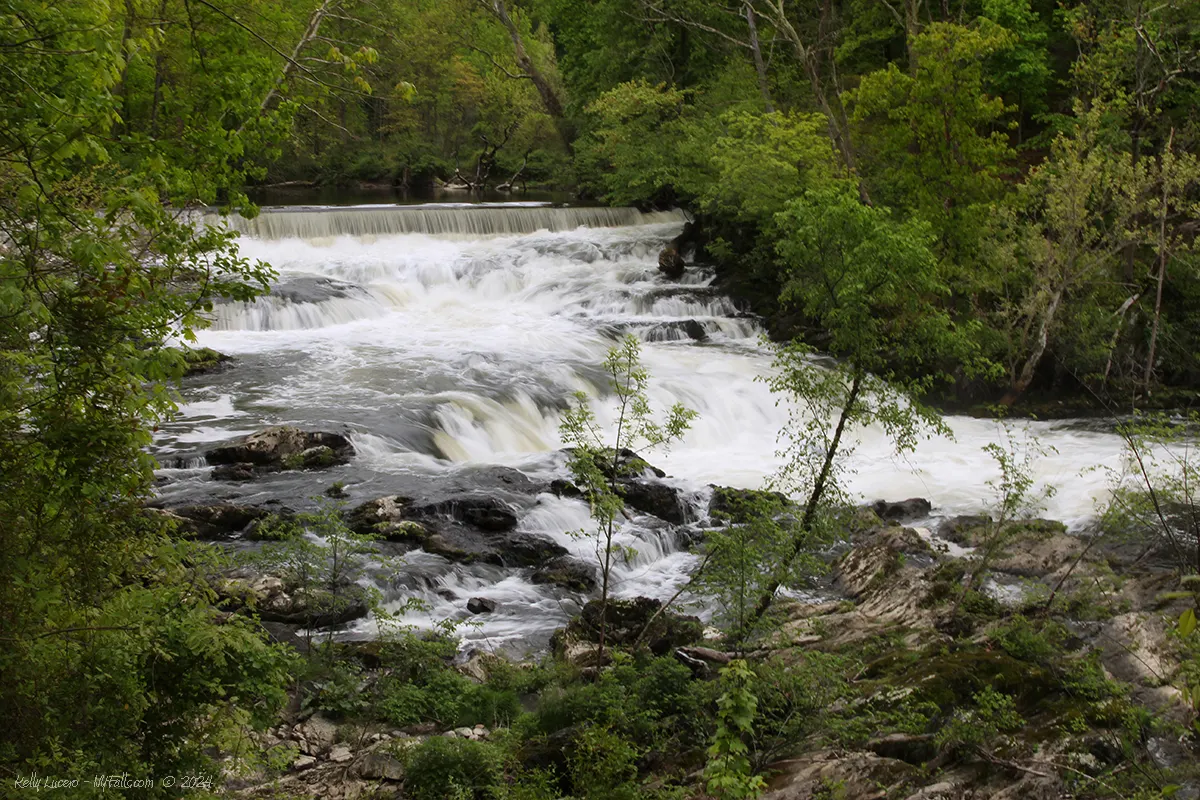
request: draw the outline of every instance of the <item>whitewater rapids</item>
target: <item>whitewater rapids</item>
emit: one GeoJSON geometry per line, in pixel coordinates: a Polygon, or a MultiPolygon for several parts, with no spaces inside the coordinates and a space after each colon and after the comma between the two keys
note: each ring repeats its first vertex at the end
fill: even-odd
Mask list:
{"type": "MultiPolygon", "coordinates": [[[[220,304],[197,342],[235,357],[232,368],[187,382],[179,419],[163,427],[156,442],[156,455],[178,468],[162,470],[162,495],[172,502],[284,502],[296,508],[335,480],[345,482],[354,503],[395,492],[417,480],[470,481],[471,471],[486,465],[510,466],[538,478],[561,476],[559,415],[573,391],[590,394],[601,419],[608,421],[599,365],[615,338],[628,331],[640,337],[657,408],[680,402],[700,413],[687,437],[668,452],[649,455],[701,509],[713,484],[757,488],[776,468],[776,437],[788,415],[760,380],[770,366],[758,323],[710,288],[712,273],[692,267],[681,282],[667,282],[657,271],[657,253],[685,222],[681,213],[642,214],[630,209],[549,208],[533,204],[461,206],[319,208],[268,211],[252,221],[236,219],[242,256],[269,262],[280,274],[273,294],[256,302],[220,304]],[[358,454],[350,465],[329,471],[272,476],[243,485],[211,482],[197,454],[217,442],[276,423],[350,432],[358,454]]],[[[393,606],[418,595],[430,608],[407,619],[420,627],[444,617],[464,618],[467,599],[484,595],[501,605],[463,635],[486,646],[513,648],[538,645],[577,608],[580,598],[531,584],[517,571],[490,566],[452,564],[433,554],[409,553],[399,575],[376,576],[393,606]]],[[[982,447],[1002,434],[995,422],[952,416],[953,439],[933,439],[899,460],[879,430],[858,431],[849,487],[865,500],[927,497],[938,516],[978,512],[995,500],[987,482],[998,474],[982,447]]],[[[1057,489],[1044,514],[1083,529],[1106,494],[1105,466],[1118,467],[1122,450],[1117,436],[1074,422],[1019,422],[1053,452],[1037,460],[1037,480],[1057,489]]],[[[685,579],[693,557],[680,549],[678,533],[639,516],[623,525],[620,540],[638,550],[637,558],[617,569],[616,595],[669,597],[685,579]]],[[[519,528],[549,535],[581,557],[592,559],[591,544],[569,534],[589,525],[585,504],[544,494],[519,528]]]]}

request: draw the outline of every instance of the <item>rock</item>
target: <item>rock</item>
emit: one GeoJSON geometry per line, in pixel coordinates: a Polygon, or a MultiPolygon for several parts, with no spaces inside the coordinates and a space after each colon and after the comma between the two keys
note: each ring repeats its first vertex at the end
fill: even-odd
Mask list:
{"type": "Polygon", "coordinates": [[[313,766],[318,761],[315,757],[308,755],[299,755],[292,764],[292,769],[298,771],[306,769],[313,766]]]}
{"type": "MultiPolygon", "coordinates": [[[[697,617],[676,614],[668,611],[656,615],[662,605],[660,601],[644,597],[629,599],[609,599],[607,610],[606,643],[616,646],[631,646],[640,638],[642,643],[658,656],[700,640],[704,628],[697,617]]],[[[600,601],[592,600],[585,605],[580,616],[572,620],[567,627],[567,633],[583,641],[598,642],[600,616],[600,601]]]]}
{"type": "Polygon", "coordinates": [[[708,517],[715,521],[728,521],[736,523],[746,522],[749,518],[760,512],[772,515],[780,514],[792,507],[791,501],[780,492],[740,489],[714,485],[708,508],[708,517]]]}
{"type": "Polygon", "coordinates": [[[852,597],[861,597],[870,591],[886,589],[886,580],[904,567],[904,557],[911,555],[933,556],[933,551],[927,542],[914,530],[900,527],[883,527],[867,533],[864,537],[866,544],[854,548],[845,554],[836,565],[834,571],[835,585],[852,597]]]}
{"type": "Polygon", "coordinates": [[[242,482],[252,480],[267,470],[258,471],[252,464],[244,463],[231,464],[219,465],[213,468],[211,475],[212,480],[232,482],[242,482]]]}
{"type": "Polygon", "coordinates": [[[185,364],[183,375],[186,377],[214,372],[222,368],[232,361],[231,357],[207,347],[200,348],[180,347],[185,364]]]}
{"type": "Polygon", "coordinates": [[[331,749],[327,759],[334,763],[344,763],[350,761],[352,758],[351,750],[345,746],[336,746],[331,749]]]}
{"type": "Polygon", "coordinates": [[[926,516],[932,511],[932,505],[929,500],[921,498],[911,498],[897,502],[890,502],[882,500],[878,500],[869,507],[882,519],[886,520],[905,521],[926,516]]]}
{"type": "Polygon", "coordinates": [[[578,498],[582,498],[583,494],[581,490],[572,482],[564,479],[556,479],[550,482],[550,492],[556,496],[569,498],[573,499],[578,498]]]}
{"type": "Polygon", "coordinates": [[[270,427],[211,449],[205,454],[208,463],[215,465],[250,465],[258,470],[317,468],[347,463],[354,454],[354,447],[344,435],[318,431],[305,431],[296,427],[287,425],[270,427]]]}
{"type": "Polygon", "coordinates": [[[170,510],[172,514],[187,521],[186,531],[199,538],[221,538],[240,533],[255,521],[267,517],[271,512],[263,508],[228,504],[180,506],[170,510]]]}
{"type": "Polygon", "coordinates": [[[807,800],[820,795],[828,786],[837,786],[843,797],[859,800],[879,800],[891,796],[888,789],[917,774],[913,767],[902,761],[881,757],[871,753],[856,752],[822,751],[770,765],[768,773],[774,773],[761,800],[807,800]]]}
{"type": "Polygon", "coordinates": [[[490,613],[494,612],[498,606],[497,602],[490,599],[480,597],[470,598],[467,604],[467,610],[471,613],[476,615],[490,613]]]}
{"type": "Polygon", "coordinates": [[[404,779],[405,772],[403,763],[395,756],[387,752],[377,750],[368,753],[353,766],[351,770],[354,775],[365,780],[398,782],[404,779]]]}
{"type": "Polygon", "coordinates": [[[642,480],[632,480],[620,483],[620,491],[627,505],[637,510],[657,517],[673,524],[683,524],[687,521],[688,513],[687,505],[681,498],[677,490],[670,486],[656,481],[642,480]]]}
{"type": "Polygon", "coordinates": [[[557,585],[572,591],[584,593],[593,591],[597,585],[595,570],[593,566],[579,559],[568,557],[559,557],[538,568],[533,574],[531,579],[533,583],[557,585]]]}
{"type": "Polygon", "coordinates": [[[412,508],[411,515],[418,518],[424,517],[447,516],[487,532],[506,532],[516,527],[518,520],[512,509],[501,500],[486,496],[465,496],[412,508]]]}
{"type": "Polygon", "coordinates": [[[932,734],[916,734],[894,733],[870,741],[866,745],[867,749],[884,758],[899,760],[915,766],[921,766],[934,758],[938,753],[932,734]]]}
{"type": "Polygon", "coordinates": [[[686,270],[686,264],[682,256],[674,246],[669,245],[660,252],[658,259],[658,267],[660,272],[667,278],[671,280],[677,280],[683,276],[686,270]]]}
{"type": "Polygon", "coordinates": [[[473,729],[469,727],[460,727],[455,729],[454,730],[454,734],[461,738],[472,738],[473,729]]]}
{"type": "Polygon", "coordinates": [[[982,515],[960,515],[943,520],[939,525],[936,532],[939,537],[963,546],[973,546],[969,543],[976,540],[973,531],[989,525],[992,521],[990,516],[982,515]]]}
{"type": "Polygon", "coordinates": [[[370,610],[366,589],[356,584],[338,588],[334,594],[322,589],[311,593],[298,589],[285,591],[269,597],[258,609],[260,618],[265,621],[309,626],[315,628],[332,627],[367,616],[370,610]]]}
{"type": "Polygon", "coordinates": [[[412,499],[396,495],[382,497],[367,501],[352,509],[346,515],[346,524],[356,533],[381,535],[389,541],[406,541],[418,543],[424,540],[429,532],[422,524],[410,519],[412,499]]]}
{"type": "Polygon", "coordinates": [[[307,720],[297,725],[294,731],[300,735],[308,744],[307,752],[311,755],[316,755],[333,746],[336,740],[338,729],[336,723],[320,714],[315,714],[307,720]]]}
{"type": "Polygon", "coordinates": [[[644,335],[645,340],[650,342],[661,341],[678,341],[685,338],[697,341],[705,341],[708,337],[704,326],[695,319],[659,323],[645,330],[644,335]]]}
{"type": "Polygon", "coordinates": [[[488,539],[488,545],[498,554],[500,565],[511,567],[537,567],[551,563],[567,554],[567,549],[546,535],[526,532],[514,532],[488,539]]]}

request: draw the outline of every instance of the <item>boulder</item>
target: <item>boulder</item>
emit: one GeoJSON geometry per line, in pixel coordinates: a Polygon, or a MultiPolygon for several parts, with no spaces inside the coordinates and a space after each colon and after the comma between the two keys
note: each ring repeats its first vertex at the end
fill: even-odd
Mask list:
{"type": "Polygon", "coordinates": [[[673,524],[683,524],[687,522],[688,506],[680,496],[678,490],[666,484],[656,481],[638,479],[622,482],[620,486],[620,491],[627,505],[639,511],[657,517],[673,524]]]}
{"type": "Polygon", "coordinates": [[[489,537],[488,544],[498,555],[502,566],[515,567],[542,566],[564,556],[568,553],[567,549],[546,535],[535,533],[515,531],[501,536],[489,537]]]}
{"type": "Polygon", "coordinates": [[[339,587],[336,592],[320,591],[308,591],[289,587],[271,594],[258,605],[259,616],[264,621],[308,626],[314,628],[332,627],[367,616],[371,608],[366,590],[356,584],[339,587]]]}
{"type": "Polygon", "coordinates": [[[906,521],[926,516],[932,511],[932,505],[929,500],[922,498],[910,498],[902,501],[892,502],[877,499],[870,507],[882,520],[906,521]]]}
{"type": "Polygon", "coordinates": [[[686,270],[686,264],[678,249],[671,245],[669,245],[660,252],[658,259],[658,269],[665,277],[671,280],[677,280],[683,276],[686,270]]]}
{"type": "Polygon", "coordinates": [[[714,485],[708,508],[708,515],[711,520],[743,523],[756,514],[765,513],[772,516],[783,513],[793,507],[792,503],[783,493],[758,490],[741,489],[714,485]]]}
{"type": "Polygon", "coordinates": [[[376,781],[387,781],[398,782],[404,780],[405,772],[403,762],[391,753],[381,750],[375,750],[364,755],[351,769],[352,774],[361,779],[376,781]]]}
{"type": "Polygon", "coordinates": [[[333,746],[337,739],[338,727],[336,723],[320,714],[315,714],[307,720],[296,725],[293,730],[294,734],[309,746],[303,751],[311,755],[316,755],[333,746]]]}
{"type": "Polygon", "coordinates": [[[185,365],[183,373],[185,377],[213,372],[220,369],[232,361],[231,357],[207,347],[199,348],[181,347],[180,352],[182,353],[185,365]]]}
{"type": "Polygon", "coordinates": [[[413,507],[411,512],[414,517],[427,517],[446,516],[481,530],[491,532],[503,532],[511,530],[516,527],[518,520],[516,515],[508,504],[496,498],[487,496],[463,496],[435,503],[413,507]]]}
{"type": "MultiPolygon", "coordinates": [[[[697,617],[666,611],[658,614],[663,603],[653,598],[638,597],[630,599],[609,599],[607,609],[606,643],[616,646],[630,646],[639,640],[653,652],[660,655],[700,641],[703,635],[703,626],[697,617]]],[[[594,599],[585,605],[580,616],[571,621],[567,627],[567,634],[583,641],[598,642],[601,603],[594,599]]]]}
{"type": "Polygon", "coordinates": [[[585,593],[593,591],[597,587],[596,571],[593,566],[579,559],[568,557],[560,557],[544,564],[536,570],[531,577],[532,583],[556,585],[575,592],[585,593]]]}
{"type": "Polygon", "coordinates": [[[243,532],[251,523],[268,517],[272,512],[260,507],[218,503],[205,505],[190,505],[173,508],[168,513],[184,521],[180,525],[181,532],[188,533],[202,539],[225,538],[243,532]]]}
{"type": "Polygon", "coordinates": [[[495,611],[498,606],[497,602],[488,598],[474,597],[469,600],[467,604],[467,609],[470,613],[478,615],[491,613],[495,611]]]}
{"type": "Polygon", "coordinates": [[[204,456],[211,465],[248,465],[261,470],[318,468],[347,463],[354,454],[353,444],[342,434],[318,431],[307,431],[287,425],[267,428],[211,449],[204,456]]]}

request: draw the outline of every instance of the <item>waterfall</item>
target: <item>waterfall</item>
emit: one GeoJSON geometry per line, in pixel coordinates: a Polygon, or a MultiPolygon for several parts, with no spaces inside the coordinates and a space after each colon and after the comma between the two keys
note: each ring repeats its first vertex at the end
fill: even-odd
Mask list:
{"type": "MultiPolygon", "coordinates": [[[[543,482],[562,475],[561,411],[577,391],[593,399],[599,426],[616,428],[600,365],[616,337],[629,332],[641,339],[654,407],[682,403],[700,413],[690,433],[668,452],[649,455],[699,507],[709,484],[756,487],[778,467],[776,436],[792,412],[761,380],[771,369],[770,355],[759,342],[762,326],[714,288],[712,271],[692,266],[680,281],[666,281],[657,269],[657,254],[684,224],[681,212],[644,213],[632,209],[462,205],[444,206],[268,210],[254,220],[236,219],[241,255],[270,263],[280,274],[271,294],[252,303],[217,304],[197,343],[233,355],[232,365],[185,388],[180,418],[160,426],[157,455],[174,467],[161,491],[180,502],[302,502],[338,479],[351,489],[353,501],[448,484],[470,486],[472,470],[511,467],[543,482]],[[318,429],[349,429],[359,454],[336,474],[294,472],[236,487],[213,480],[190,458],[214,442],[283,421],[318,429]]],[[[898,459],[882,429],[855,430],[845,482],[863,500],[928,497],[939,515],[978,513],[990,501],[997,467],[981,448],[1001,435],[996,422],[950,416],[954,437],[922,442],[914,453],[898,459]]],[[[451,564],[436,554],[407,553],[403,572],[385,591],[397,603],[418,595],[431,611],[405,620],[420,626],[463,613],[467,597],[477,594],[501,601],[501,611],[480,618],[481,627],[466,635],[499,643],[540,642],[573,611],[572,600],[530,582],[526,573],[480,564],[451,564]]],[[[1045,514],[1081,528],[1109,487],[1099,466],[1120,464],[1121,441],[1110,433],[1069,422],[1021,422],[1055,452],[1037,460],[1035,479],[1058,487],[1045,514]]],[[[615,594],[669,597],[685,580],[693,558],[666,524],[641,516],[623,522],[617,540],[637,552],[615,575],[615,594]]],[[[551,537],[579,557],[587,558],[594,544],[569,535],[590,525],[585,503],[543,495],[521,520],[521,530],[551,537]]]]}
{"type": "MultiPolygon", "coordinates": [[[[264,210],[252,220],[235,214],[225,218],[232,229],[257,239],[276,240],[291,238],[316,239],[343,236],[382,236],[408,234],[467,237],[523,234],[542,230],[554,232],[572,230],[582,227],[597,228],[680,222],[687,219],[682,211],[644,212],[631,208],[588,207],[558,207],[534,204],[497,204],[475,205],[458,205],[382,206],[360,206],[344,208],[279,207],[264,210]]],[[[214,214],[207,214],[203,221],[211,223],[220,219],[214,214]]]]}

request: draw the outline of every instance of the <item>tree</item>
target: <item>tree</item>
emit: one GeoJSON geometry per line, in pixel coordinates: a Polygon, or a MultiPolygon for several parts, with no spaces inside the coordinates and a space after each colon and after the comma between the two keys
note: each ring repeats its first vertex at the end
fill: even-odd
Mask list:
{"type": "Polygon", "coordinates": [[[622,553],[614,538],[618,532],[617,519],[624,511],[622,482],[645,471],[647,465],[635,452],[669,445],[685,433],[696,413],[679,404],[673,405],[662,423],[654,421],[648,397],[649,375],[641,365],[639,340],[628,334],[618,346],[611,349],[603,365],[615,403],[615,425],[611,440],[607,439],[590,407],[590,400],[584,392],[576,393],[574,405],[564,413],[560,429],[563,440],[572,448],[568,466],[589,505],[597,527],[592,533],[584,531],[580,535],[593,539],[600,572],[600,596],[597,665],[603,664],[607,623],[607,610],[613,566],[622,553]]]}
{"type": "Polygon", "coordinates": [[[166,775],[212,766],[211,754],[250,723],[265,724],[283,700],[287,659],[246,622],[216,612],[202,552],[172,539],[170,528],[141,507],[151,488],[153,461],[146,452],[153,426],[175,409],[168,382],[182,374],[184,357],[167,343],[175,335],[187,339],[215,297],[249,300],[265,288],[271,270],[238,257],[222,228],[199,228],[180,210],[189,204],[237,200],[248,170],[247,157],[260,155],[287,120],[257,111],[266,87],[255,53],[221,52],[225,78],[240,89],[221,98],[222,114],[206,103],[212,93],[178,97],[167,73],[178,60],[207,59],[202,49],[165,50],[163,30],[125,27],[130,18],[109,4],[15,2],[0,14],[0,110],[5,120],[0,138],[0,439],[0,596],[0,710],[7,723],[0,737],[0,774],[47,772],[66,778],[118,773],[166,775]],[[257,122],[238,132],[238,121],[253,117],[257,122]]]}
{"type": "Polygon", "coordinates": [[[793,305],[824,333],[828,350],[840,359],[832,369],[812,362],[810,347],[797,342],[778,347],[768,386],[783,397],[790,410],[789,423],[781,433],[783,466],[770,487],[804,499],[792,539],[759,596],[752,619],[764,616],[796,560],[816,540],[846,500],[838,477],[845,471],[854,429],[879,424],[899,450],[910,450],[925,431],[947,431],[936,415],[916,400],[930,381],[905,377],[913,365],[933,366],[946,357],[969,363],[970,349],[959,331],[933,301],[945,290],[938,277],[927,224],[919,221],[895,222],[887,209],[864,206],[846,187],[808,192],[776,216],[780,234],[776,248],[788,274],[781,300],[793,305]]]}
{"type": "Polygon", "coordinates": [[[1011,48],[1016,37],[986,18],[973,27],[941,22],[928,25],[912,43],[918,64],[911,74],[903,72],[893,63],[885,69],[865,75],[850,100],[857,132],[869,146],[870,162],[863,165],[875,196],[899,209],[920,214],[936,231],[944,252],[952,259],[961,257],[979,218],[1003,192],[1002,173],[1013,154],[1003,131],[996,130],[1009,110],[1002,99],[986,94],[984,68],[988,58],[1011,48]]]}

